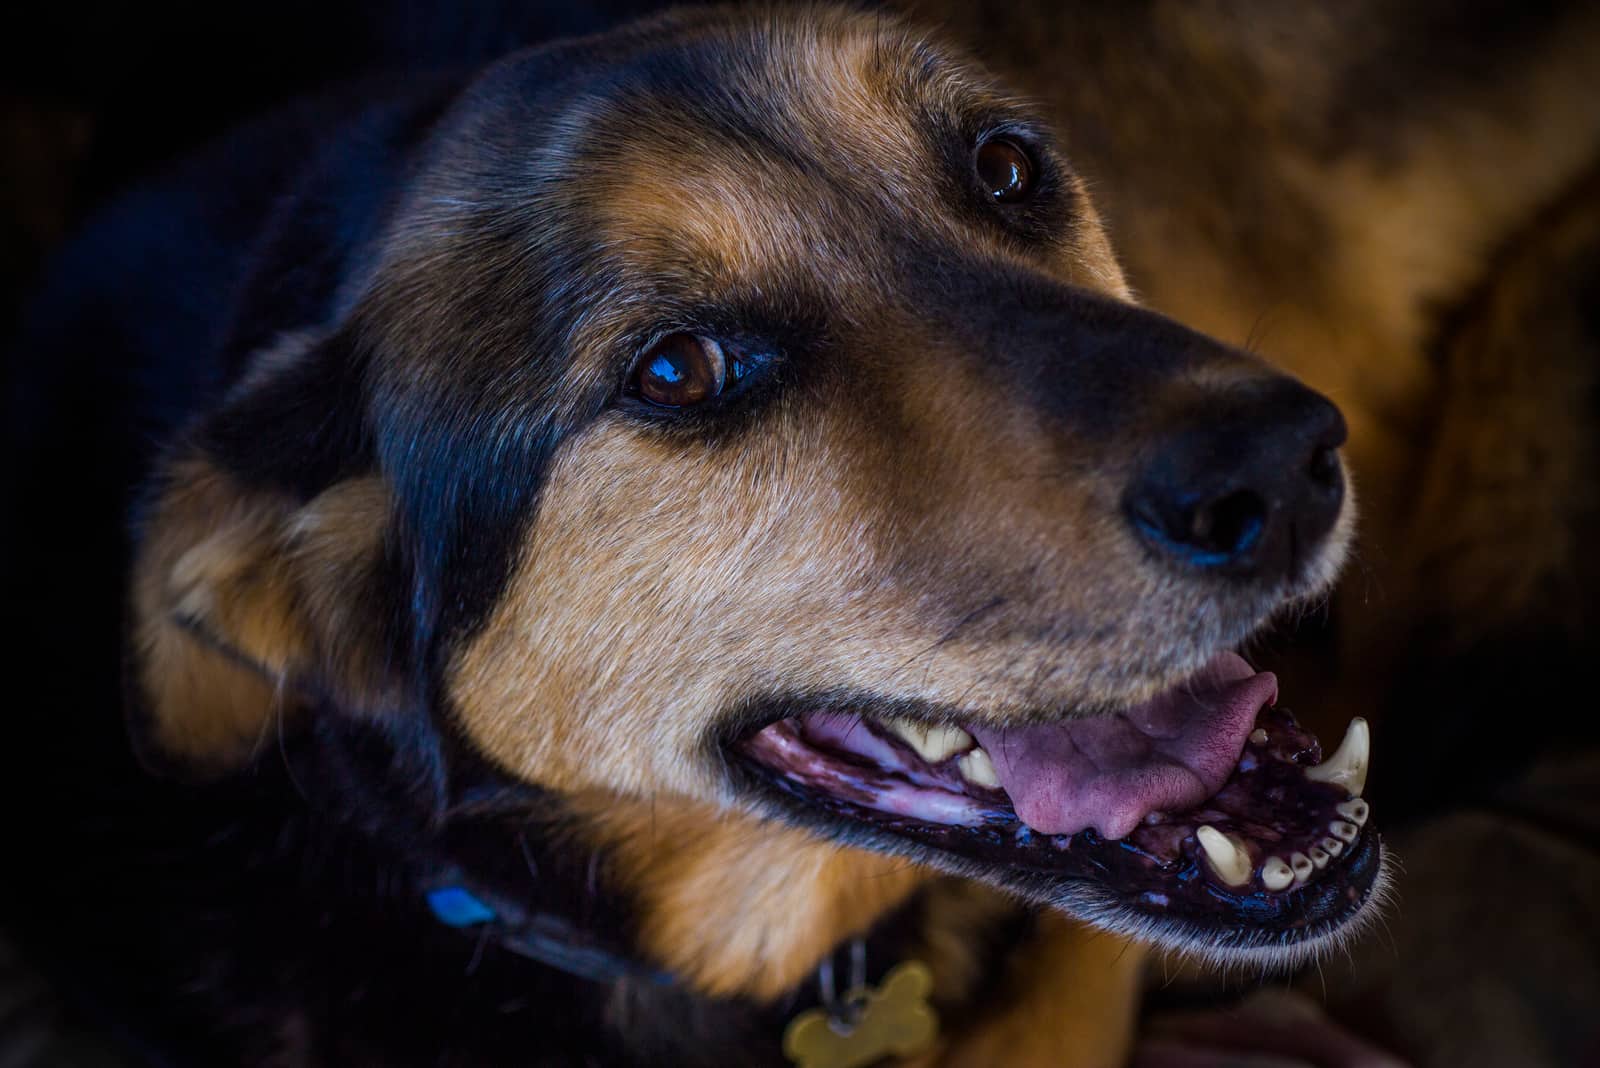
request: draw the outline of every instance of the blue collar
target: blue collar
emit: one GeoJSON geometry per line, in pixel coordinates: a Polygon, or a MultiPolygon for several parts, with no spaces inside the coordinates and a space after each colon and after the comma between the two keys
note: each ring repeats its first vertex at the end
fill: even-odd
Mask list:
{"type": "Polygon", "coordinates": [[[676,980],[670,973],[648,966],[605,945],[566,918],[551,913],[527,912],[481,888],[467,888],[457,872],[424,890],[424,901],[437,920],[454,929],[480,931],[508,951],[586,980],[610,984],[628,978],[660,985],[676,985],[676,980]]]}

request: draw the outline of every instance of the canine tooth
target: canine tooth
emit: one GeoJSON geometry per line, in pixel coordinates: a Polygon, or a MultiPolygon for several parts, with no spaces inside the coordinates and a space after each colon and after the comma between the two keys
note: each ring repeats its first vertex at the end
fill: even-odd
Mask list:
{"type": "Polygon", "coordinates": [[[1358,827],[1363,826],[1369,817],[1370,813],[1370,807],[1366,801],[1359,798],[1343,802],[1335,806],[1336,811],[1358,827]]]}
{"type": "Polygon", "coordinates": [[[1323,868],[1330,862],[1330,854],[1322,848],[1313,846],[1308,851],[1309,857],[1317,869],[1323,868]]]}
{"type": "Polygon", "coordinates": [[[965,779],[975,784],[997,789],[1002,786],[991,759],[985,750],[979,747],[971,750],[958,759],[958,769],[965,779]]]}
{"type": "Polygon", "coordinates": [[[1215,874],[1230,886],[1242,886],[1249,882],[1252,865],[1248,854],[1237,839],[1220,832],[1210,825],[1201,825],[1196,832],[1197,840],[1203,849],[1210,867],[1215,874]]]}
{"type": "Polygon", "coordinates": [[[1301,852],[1294,852],[1289,859],[1289,863],[1296,878],[1302,880],[1309,878],[1312,873],[1319,865],[1315,864],[1312,858],[1301,852]]]}
{"type": "Polygon", "coordinates": [[[1264,745],[1268,740],[1267,732],[1262,728],[1256,728],[1249,736],[1249,741],[1257,745],[1264,745]]]}
{"type": "Polygon", "coordinates": [[[1352,797],[1359,797],[1363,791],[1370,759],[1370,732],[1365,718],[1357,717],[1350,721],[1346,733],[1337,750],[1320,764],[1305,770],[1305,776],[1313,781],[1343,785],[1352,797]]]}
{"type": "Polygon", "coordinates": [[[886,725],[912,748],[925,761],[931,764],[940,763],[955,754],[971,748],[974,740],[966,731],[958,727],[938,726],[928,726],[897,717],[886,721],[886,725]]]}
{"type": "Polygon", "coordinates": [[[1278,856],[1271,856],[1264,862],[1261,873],[1263,885],[1269,890],[1280,890],[1289,886],[1295,880],[1295,873],[1288,863],[1278,856]]]}
{"type": "Polygon", "coordinates": [[[1320,847],[1330,856],[1334,857],[1338,856],[1342,853],[1344,846],[1344,842],[1332,837],[1324,837],[1319,843],[1320,847]]]}
{"type": "Polygon", "coordinates": [[[1342,820],[1336,820],[1329,824],[1329,829],[1333,836],[1348,843],[1354,843],[1359,833],[1359,829],[1355,824],[1342,820]]]}

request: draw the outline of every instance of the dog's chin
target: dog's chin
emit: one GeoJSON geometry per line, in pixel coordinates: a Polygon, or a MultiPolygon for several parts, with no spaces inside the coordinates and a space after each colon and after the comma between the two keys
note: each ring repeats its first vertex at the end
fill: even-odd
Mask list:
{"type": "Polygon", "coordinates": [[[1369,755],[1366,724],[1355,719],[1337,750],[1325,758],[1317,740],[1276,704],[1276,681],[1226,652],[1177,687],[1118,713],[1007,725],[879,695],[772,697],[739,717],[747,725],[720,743],[742,788],[779,814],[851,845],[906,855],[932,867],[988,882],[1116,932],[1215,962],[1289,967],[1358,932],[1386,892],[1385,851],[1361,797],[1369,755]]]}

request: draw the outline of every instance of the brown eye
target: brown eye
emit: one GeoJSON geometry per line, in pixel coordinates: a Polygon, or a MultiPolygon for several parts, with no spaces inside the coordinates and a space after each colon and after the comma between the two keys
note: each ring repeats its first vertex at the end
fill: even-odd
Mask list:
{"type": "Polygon", "coordinates": [[[639,395],[651,403],[662,407],[683,408],[700,404],[717,396],[726,385],[727,367],[721,345],[709,339],[685,333],[674,333],[656,342],[641,358],[636,366],[634,385],[639,395]]]}
{"type": "Polygon", "coordinates": [[[1023,200],[1032,192],[1034,179],[1032,163],[1027,153],[1014,142],[1004,139],[993,139],[979,145],[975,158],[976,169],[981,185],[996,202],[1013,203],[1023,200]]]}

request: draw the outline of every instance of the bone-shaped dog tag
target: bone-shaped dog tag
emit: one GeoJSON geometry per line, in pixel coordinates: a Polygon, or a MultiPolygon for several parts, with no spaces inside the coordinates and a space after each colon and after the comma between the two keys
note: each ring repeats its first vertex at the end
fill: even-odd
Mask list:
{"type": "Polygon", "coordinates": [[[848,1023],[835,1019],[826,1006],[806,1011],[792,1019],[783,1035],[783,1052],[799,1068],[863,1068],[887,1056],[909,1057],[926,1049],[937,1038],[938,1019],[926,1000],[933,986],[931,970],[920,961],[907,961],[890,970],[879,989],[864,988],[845,994],[845,1003],[856,1007],[852,1019],[848,1023]]]}

